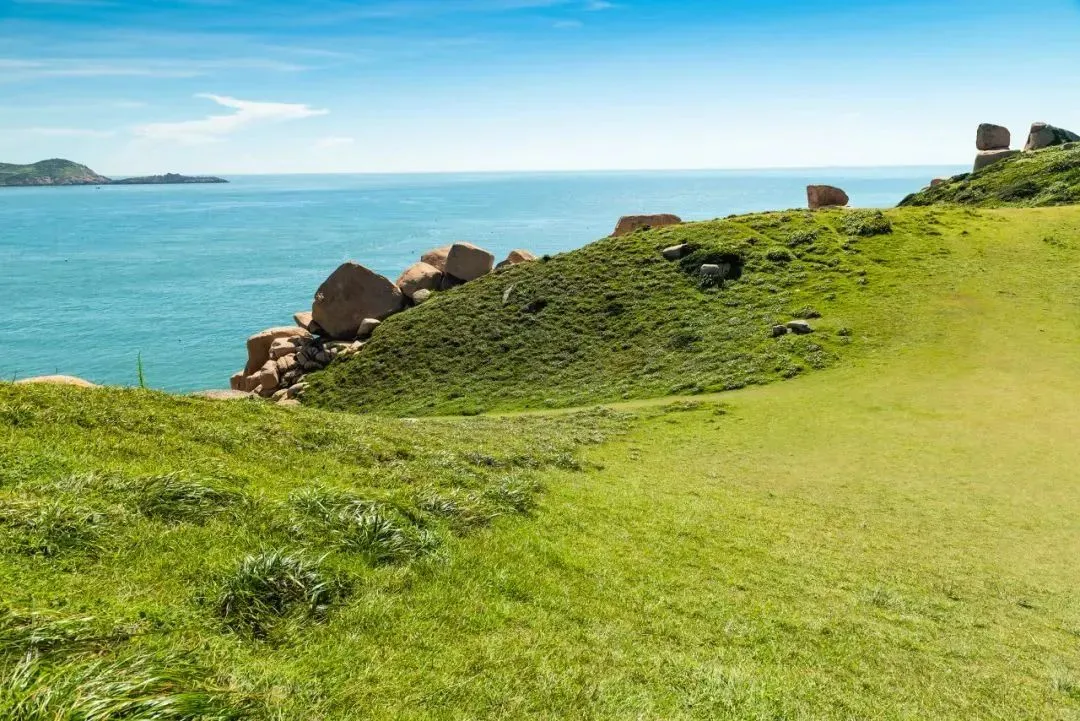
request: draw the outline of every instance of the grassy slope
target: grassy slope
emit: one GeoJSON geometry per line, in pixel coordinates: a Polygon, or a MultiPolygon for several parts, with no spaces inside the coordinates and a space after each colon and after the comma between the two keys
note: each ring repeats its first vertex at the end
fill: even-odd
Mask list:
{"type": "Polygon", "coordinates": [[[363,353],[316,376],[304,401],[327,408],[421,415],[576,405],[592,402],[718,391],[777,380],[829,365],[848,341],[834,312],[846,300],[867,293],[863,278],[874,258],[923,226],[924,211],[896,215],[899,240],[850,236],[874,217],[866,211],[790,212],[746,216],[601,240],[582,249],[494,274],[449,292],[384,323],[363,353]],[[697,268],[729,253],[745,259],[744,277],[721,288],[701,288],[697,268]],[[772,339],[771,326],[793,319],[808,309],[826,314],[815,336],[772,339]],[[678,263],[662,259],[659,250],[678,243],[689,243],[698,250],[678,263]]]}
{"type": "Polygon", "coordinates": [[[22,185],[38,179],[51,178],[54,184],[61,184],[75,180],[82,183],[87,179],[93,179],[93,183],[104,179],[86,166],[62,159],[51,159],[28,165],[19,165],[0,163],[0,185],[22,185]]]}
{"type": "MultiPolygon", "coordinates": [[[[567,471],[573,441],[618,423],[617,419],[552,416],[401,422],[165,399],[151,394],[0,387],[0,493],[101,505],[116,516],[98,551],[42,558],[6,551],[0,558],[3,603],[63,616],[91,615],[141,631],[109,654],[188,652],[216,685],[252,694],[268,718],[319,720],[367,718],[1063,719],[1080,717],[1080,601],[1077,597],[1080,495],[1077,484],[1080,311],[1080,208],[977,212],[959,210],[895,211],[896,234],[857,241],[866,262],[867,289],[835,301],[824,321],[854,328],[853,344],[834,367],[793,381],[726,394],[721,413],[711,404],[643,415],[624,436],[587,451],[592,470],[567,471]],[[417,487],[497,491],[510,458],[547,486],[533,519],[442,537],[442,560],[375,568],[323,538],[291,534],[290,489],[323,484],[412,504],[417,487]],[[268,543],[305,545],[333,552],[326,565],[352,578],[353,590],[323,622],[290,622],[266,642],[223,631],[210,606],[199,602],[242,553],[268,543]],[[121,480],[176,470],[248,493],[258,513],[214,516],[203,525],[144,517],[129,507],[124,482],[108,491],[55,480],[87,471],[118,472],[121,480]]],[[[26,532],[8,523],[9,540],[26,532]]]]}
{"type": "Polygon", "coordinates": [[[1050,148],[1032,153],[1025,153],[987,167],[977,173],[957,176],[944,183],[910,195],[901,202],[901,206],[924,206],[948,203],[982,207],[1041,207],[1074,204],[1080,203],[1080,144],[1073,143],[1066,146],[1050,148]]]}

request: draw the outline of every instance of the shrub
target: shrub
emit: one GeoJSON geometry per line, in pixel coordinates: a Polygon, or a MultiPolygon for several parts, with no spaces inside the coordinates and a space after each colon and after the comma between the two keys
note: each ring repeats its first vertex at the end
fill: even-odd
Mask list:
{"type": "Polygon", "coordinates": [[[810,306],[805,306],[792,313],[792,316],[797,319],[804,319],[808,320],[821,318],[822,314],[816,309],[810,306]]]}
{"type": "Polygon", "coordinates": [[[796,247],[802,245],[810,245],[817,239],[819,232],[817,228],[806,229],[798,230],[791,233],[788,239],[788,243],[789,247],[796,247]]]}
{"type": "Polygon", "coordinates": [[[770,248],[766,254],[766,259],[774,263],[786,263],[791,261],[795,258],[788,249],[776,247],[778,248],[770,248]]]}
{"type": "Polygon", "coordinates": [[[879,210],[861,210],[850,212],[845,215],[842,225],[844,232],[849,235],[865,237],[891,233],[892,225],[888,218],[879,210]]]}

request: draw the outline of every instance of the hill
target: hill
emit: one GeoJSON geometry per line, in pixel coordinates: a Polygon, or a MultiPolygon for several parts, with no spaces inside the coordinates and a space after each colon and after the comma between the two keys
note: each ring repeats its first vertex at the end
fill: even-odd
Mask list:
{"type": "Polygon", "coordinates": [[[901,207],[926,206],[940,204],[954,204],[981,207],[1040,207],[1075,204],[1080,203],[1080,143],[1071,143],[1064,145],[1020,154],[989,166],[971,174],[963,174],[908,196],[900,203],[901,207]]]}
{"type": "MultiPolygon", "coordinates": [[[[1077,486],[1080,373],[1080,208],[978,210],[937,207],[889,211],[892,232],[855,236],[851,212],[771,214],[678,228],[705,247],[745,251],[743,277],[719,290],[679,284],[681,267],[651,262],[665,237],[660,230],[626,239],[631,268],[621,271],[611,243],[601,242],[614,282],[672,283],[676,302],[711,308],[763,266],[756,248],[801,228],[850,247],[851,256],[800,250],[787,271],[768,273],[787,314],[793,299],[820,298],[819,336],[839,326],[828,367],[789,380],[699,399],[634,401],[613,412],[516,414],[502,417],[397,420],[243,401],[219,404],[136,390],[56,388],[0,384],[0,718],[85,718],[93,708],[121,708],[109,719],[337,721],[413,718],[734,719],[1068,719],[1080,713],[1077,486]]],[[[532,266],[551,289],[585,271],[570,254],[532,266]]],[[[475,284],[530,279],[522,270],[475,284]]],[[[431,302],[456,304],[467,285],[431,302]]],[[[765,302],[743,313],[770,313],[765,302]]],[[[766,355],[751,343],[747,359],[766,355]]]]}
{"type": "Polygon", "coordinates": [[[86,166],[62,159],[43,160],[30,165],[17,165],[0,163],[0,186],[34,186],[57,185],[93,185],[108,184],[111,180],[96,173],[86,166]]]}

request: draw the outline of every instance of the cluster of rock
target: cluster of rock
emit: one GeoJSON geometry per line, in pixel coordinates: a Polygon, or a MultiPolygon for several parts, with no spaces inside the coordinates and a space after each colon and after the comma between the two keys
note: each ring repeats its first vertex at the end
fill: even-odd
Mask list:
{"type": "Polygon", "coordinates": [[[976,140],[977,153],[973,170],[978,171],[988,166],[1024,152],[1030,152],[1053,146],[1080,141],[1080,135],[1042,122],[1037,122],[1032,125],[1023,151],[1011,149],[1011,134],[1008,128],[994,124],[984,123],[978,126],[976,140]]]}
{"type": "Polygon", "coordinates": [[[419,261],[408,267],[395,283],[352,260],[342,264],[324,281],[315,294],[311,310],[294,314],[295,326],[270,328],[247,339],[247,362],[244,369],[231,378],[230,384],[233,391],[272,399],[283,404],[297,404],[307,386],[304,379],[307,374],[327,367],[333,360],[361,353],[367,341],[385,318],[431,299],[432,294],[467,283],[495,271],[537,259],[527,250],[514,250],[497,266],[491,253],[471,243],[460,242],[424,253],[419,261]]]}

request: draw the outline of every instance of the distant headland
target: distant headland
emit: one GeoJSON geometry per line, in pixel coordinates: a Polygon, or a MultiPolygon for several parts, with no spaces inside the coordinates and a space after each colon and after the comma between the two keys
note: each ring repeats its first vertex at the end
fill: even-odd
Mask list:
{"type": "Polygon", "coordinates": [[[65,159],[50,159],[27,165],[20,165],[0,163],[0,187],[107,185],[189,184],[216,184],[230,182],[222,178],[206,176],[187,176],[171,173],[160,175],[127,178],[114,180],[96,173],[88,167],[65,159]]]}

